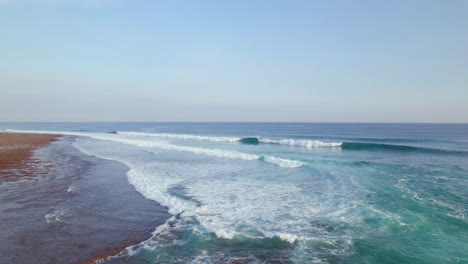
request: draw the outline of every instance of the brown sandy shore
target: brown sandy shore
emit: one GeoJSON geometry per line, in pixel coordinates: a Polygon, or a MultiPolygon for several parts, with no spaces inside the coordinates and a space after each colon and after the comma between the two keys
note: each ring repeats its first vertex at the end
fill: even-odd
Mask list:
{"type": "MultiPolygon", "coordinates": [[[[111,161],[100,160],[83,154],[73,147],[66,147],[63,153],[56,154],[79,158],[77,174],[69,173],[72,177],[66,176],[62,177],[54,176],[56,169],[36,155],[35,151],[48,146],[55,141],[59,143],[67,140],[67,136],[42,134],[0,133],[0,186],[8,183],[10,187],[0,194],[0,262],[5,261],[19,263],[28,263],[28,258],[36,258],[35,263],[95,263],[105,260],[110,256],[114,255],[126,247],[148,239],[156,226],[163,223],[168,217],[166,209],[151,201],[145,199],[128,184],[125,174],[127,169],[121,164],[111,161]],[[64,204],[68,209],[70,216],[59,222],[45,223],[44,214],[59,204],[64,204]],[[40,184],[14,184],[25,177],[48,179],[40,184]],[[79,187],[80,195],[75,195],[66,191],[71,182],[79,187]],[[107,222],[102,219],[114,219],[107,222]]],[[[72,138],[68,137],[68,141],[73,142],[72,138]]]]}
{"type": "Polygon", "coordinates": [[[0,133],[0,181],[11,181],[20,176],[29,176],[43,173],[40,171],[33,171],[35,170],[33,165],[39,161],[32,159],[33,150],[46,146],[57,139],[59,135],[26,134],[0,133]]]}

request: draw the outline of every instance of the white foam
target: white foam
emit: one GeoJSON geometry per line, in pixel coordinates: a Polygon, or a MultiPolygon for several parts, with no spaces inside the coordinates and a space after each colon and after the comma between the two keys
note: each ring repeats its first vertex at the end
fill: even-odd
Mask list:
{"type": "MultiPolygon", "coordinates": [[[[147,148],[156,148],[173,151],[180,151],[209,156],[224,158],[247,160],[263,160],[266,162],[271,163],[286,168],[296,168],[304,165],[303,162],[270,156],[245,153],[233,150],[219,149],[175,145],[162,141],[154,140],[129,138],[120,136],[117,134],[89,133],[60,131],[35,131],[15,130],[11,130],[8,132],[30,133],[53,134],[58,134],[80,136],[89,137],[101,140],[112,141],[135,146],[147,148]]],[[[127,133],[131,133],[131,135],[138,135],[143,133],[131,132],[124,132],[127,133]]]]}
{"type": "Polygon", "coordinates": [[[336,143],[338,142],[324,142],[315,140],[311,140],[289,139],[277,139],[259,138],[259,142],[271,144],[287,145],[294,146],[300,146],[309,148],[320,147],[340,147],[342,144],[342,142],[336,143]]]}
{"type": "Polygon", "coordinates": [[[296,168],[305,164],[303,162],[274,157],[272,156],[260,155],[245,153],[233,150],[220,149],[216,149],[197,147],[175,145],[160,141],[149,140],[133,139],[115,137],[111,137],[102,135],[94,135],[91,137],[98,139],[115,141],[118,142],[131,145],[148,148],[157,148],[167,150],[188,152],[196,154],[211,156],[215,157],[236,159],[247,160],[263,160],[266,162],[270,163],[286,168],[296,168]]]}
{"type": "MultiPolygon", "coordinates": [[[[127,131],[117,131],[117,134],[135,136],[155,137],[168,138],[182,139],[189,140],[201,140],[219,142],[236,142],[241,140],[243,138],[237,137],[226,137],[206,136],[186,134],[159,133],[134,132],[127,131]]],[[[342,142],[324,142],[316,140],[296,139],[278,139],[258,138],[259,142],[263,143],[296,146],[300,146],[309,148],[318,147],[340,147],[342,144],[342,142]]]]}
{"type": "Polygon", "coordinates": [[[185,211],[191,211],[189,210],[197,205],[193,202],[181,199],[168,193],[169,188],[181,182],[181,179],[174,177],[161,177],[150,171],[145,171],[145,168],[137,169],[140,165],[130,165],[131,169],[128,173],[128,180],[135,188],[139,192],[144,196],[149,199],[156,201],[162,205],[168,207],[170,213],[175,215],[185,211]]]}
{"type": "Polygon", "coordinates": [[[56,222],[60,222],[62,219],[66,214],[66,212],[62,209],[52,209],[52,212],[48,213],[44,216],[45,219],[47,224],[56,223],[56,222]]]}
{"type": "MultiPolygon", "coordinates": [[[[245,153],[233,150],[219,149],[185,146],[170,144],[163,141],[133,138],[129,138],[125,136],[140,136],[168,137],[184,139],[191,139],[217,141],[227,141],[232,142],[240,140],[240,138],[220,137],[210,137],[180,134],[169,134],[165,133],[161,134],[155,133],[131,132],[117,132],[117,134],[89,133],[61,131],[37,131],[15,130],[7,130],[10,132],[29,133],[58,134],[80,136],[90,137],[102,140],[108,140],[141,147],[156,148],[167,150],[189,152],[196,154],[225,158],[239,159],[244,160],[260,160],[277,165],[284,168],[295,168],[303,166],[303,162],[266,155],[261,155],[245,153]]],[[[317,141],[305,140],[294,140],[290,139],[284,140],[259,139],[261,143],[266,143],[303,146],[308,147],[334,147],[341,146],[341,143],[329,143],[317,141]]]]}
{"type": "Polygon", "coordinates": [[[117,254],[109,258],[112,259],[121,256],[125,255],[130,256],[134,255],[139,252],[140,249],[144,249],[153,248],[159,244],[161,244],[161,241],[170,242],[174,244],[177,243],[176,239],[171,232],[175,229],[179,229],[178,226],[181,225],[181,220],[175,215],[168,219],[165,223],[157,227],[152,233],[152,237],[148,239],[137,244],[133,245],[127,247],[117,254]]]}
{"type": "MultiPolygon", "coordinates": [[[[187,134],[158,133],[139,132],[125,131],[117,131],[117,135],[140,137],[172,138],[174,139],[197,140],[203,141],[224,142],[238,142],[243,138],[237,137],[228,137],[206,136],[187,134]]],[[[258,137],[259,142],[267,144],[273,144],[295,146],[300,146],[309,148],[332,147],[341,147],[343,142],[325,142],[316,140],[300,139],[274,139],[264,138],[258,137]]],[[[98,134],[96,133],[70,132],[64,131],[38,131],[16,130],[6,129],[5,131],[9,132],[32,133],[62,134],[69,135],[73,135],[88,136],[92,134],[98,134]]]]}
{"type": "Polygon", "coordinates": [[[295,168],[300,167],[304,165],[304,163],[299,161],[286,159],[269,156],[265,155],[264,157],[263,155],[263,160],[270,163],[278,165],[281,167],[288,168],[295,168]]]}
{"type": "Polygon", "coordinates": [[[296,235],[284,233],[280,233],[275,236],[279,237],[282,240],[288,242],[292,244],[293,243],[297,241],[302,239],[301,237],[296,235]]]}
{"type": "MultiPolygon", "coordinates": [[[[117,131],[117,134],[133,136],[159,137],[164,138],[170,138],[192,140],[199,140],[219,142],[236,142],[241,140],[241,137],[228,137],[206,136],[187,134],[158,133],[139,132],[125,131],[117,131]]],[[[274,144],[296,146],[301,146],[310,148],[317,147],[340,147],[342,144],[342,142],[324,142],[316,140],[298,139],[280,139],[258,138],[259,142],[269,144],[274,144]]]]}
{"type": "Polygon", "coordinates": [[[67,190],[68,193],[74,193],[76,191],[76,187],[75,187],[71,185],[70,185],[67,190]]]}
{"type": "Polygon", "coordinates": [[[236,234],[236,232],[234,231],[226,231],[222,229],[218,230],[216,230],[215,233],[216,236],[222,238],[228,239],[232,239],[236,234]]]}
{"type": "Polygon", "coordinates": [[[345,222],[357,226],[362,220],[351,202],[359,199],[352,194],[355,189],[347,176],[338,181],[319,174],[311,176],[304,170],[297,170],[293,172],[278,169],[273,166],[260,166],[254,162],[206,162],[206,160],[191,160],[191,155],[177,155],[173,158],[164,151],[148,154],[152,147],[167,150],[182,151],[211,156],[241,159],[259,159],[287,167],[292,167],[302,165],[298,161],[288,160],[271,156],[250,154],[225,150],[173,145],[160,140],[135,138],[115,134],[92,136],[105,142],[82,138],[73,145],[87,154],[122,162],[130,168],[127,174],[128,180],[142,196],[168,207],[170,213],[178,216],[156,229],[151,239],[141,244],[126,249],[123,254],[133,254],[139,249],[153,249],[167,244],[174,245],[187,243],[180,235],[186,231],[192,232],[203,239],[211,239],[213,234],[222,239],[266,239],[277,238],[288,243],[300,244],[304,241],[317,240],[339,240],[346,239],[348,235],[339,230],[331,231],[317,224],[322,219],[337,223],[345,222]],[[183,195],[174,194],[174,186],[183,190],[183,195]],[[297,181],[306,175],[308,180],[297,181]],[[127,144],[126,146],[112,142],[127,144]]]}
{"type": "Polygon", "coordinates": [[[164,206],[168,207],[170,213],[176,215],[189,208],[194,206],[190,202],[179,199],[169,194],[167,190],[172,186],[180,183],[181,179],[176,177],[161,177],[154,172],[154,168],[148,166],[148,165],[134,161],[130,161],[124,158],[112,157],[104,155],[100,155],[93,152],[88,151],[75,142],[72,145],[86,154],[95,156],[104,159],[119,161],[131,169],[127,173],[127,177],[130,184],[133,185],[136,190],[148,199],[154,200],[164,206]]]}
{"type": "MultiPolygon", "coordinates": [[[[232,239],[237,235],[252,237],[248,230],[254,227],[262,234],[253,238],[268,238],[277,237],[282,240],[291,243],[305,239],[298,234],[306,234],[313,230],[310,225],[310,220],[314,214],[322,214],[324,208],[330,208],[329,206],[319,207],[320,201],[314,203],[308,202],[299,189],[294,184],[288,183],[282,184],[280,189],[275,182],[264,182],[252,179],[234,180],[227,178],[210,178],[209,183],[201,178],[194,178],[188,175],[175,176],[156,172],[157,167],[142,163],[131,162],[125,158],[113,158],[112,159],[122,162],[131,168],[128,174],[128,181],[146,198],[154,200],[163,205],[168,207],[171,214],[180,214],[184,218],[195,218],[206,232],[210,232],[223,239],[232,239]],[[167,191],[173,186],[186,183],[187,194],[200,200],[201,205],[172,195],[167,191]],[[281,221],[283,214],[291,214],[296,221],[281,221]],[[314,210],[304,210],[303,205],[313,206],[314,210]],[[284,231],[272,231],[272,229],[278,229],[284,231]]],[[[169,231],[173,225],[167,224],[159,227],[153,234],[153,238],[169,231]]],[[[110,159],[112,157],[97,155],[98,157],[110,159]]],[[[151,243],[143,245],[147,247],[156,246],[151,243]]],[[[130,254],[133,249],[129,248],[126,253],[130,254]]]]}
{"type": "MultiPolygon", "coordinates": [[[[294,168],[304,165],[302,162],[272,156],[246,153],[233,150],[174,145],[161,139],[130,135],[93,133],[71,133],[75,135],[86,136],[92,139],[82,139],[72,144],[86,154],[118,161],[129,167],[128,180],[142,196],[168,207],[170,213],[179,216],[184,221],[184,227],[192,231],[199,230],[202,235],[213,234],[222,239],[235,239],[239,237],[266,239],[276,237],[289,243],[320,238],[340,239],[345,235],[338,233],[329,234],[327,230],[317,227],[316,221],[324,218],[341,223],[345,220],[357,225],[361,219],[350,209],[355,205],[349,204],[349,200],[356,200],[352,193],[355,188],[350,184],[349,177],[342,177],[343,183],[319,174],[311,176],[304,170],[287,171],[278,169],[273,166],[260,166],[254,162],[211,162],[192,160],[190,155],[176,155],[174,159],[164,151],[148,154],[154,148],[171,151],[180,151],[215,157],[245,160],[261,160],[287,168],[294,168]],[[184,196],[177,195],[170,191],[179,186],[184,189],[184,196]],[[304,176],[308,177],[306,181],[300,181],[304,176]]],[[[171,223],[155,231],[154,236],[162,237],[175,228],[171,223]]]]}
{"type": "Polygon", "coordinates": [[[464,214],[461,213],[457,214],[448,213],[447,216],[453,218],[465,221],[467,220],[464,214]]]}
{"type": "Polygon", "coordinates": [[[157,137],[168,138],[195,140],[205,141],[224,142],[235,142],[240,140],[242,138],[234,137],[221,137],[209,136],[205,136],[186,134],[182,134],[160,133],[151,133],[141,132],[121,131],[117,131],[117,134],[133,136],[157,137]]]}
{"type": "Polygon", "coordinates": [[[142,147],[153,148],[157,148],[166,150],[177,151],[190,152],[196,154],[218,157],[227,158],[247,160],[255,160],[260,159],[260,156],[253,154],[244,153],[236,151],[230,150],[216,149],[212,149],[197,147],[184,146],[169,144],[164,142],[149,140],[143,140],[120,138],[94,137],[100,139],[110,140],[122,143],[142,147]]]}

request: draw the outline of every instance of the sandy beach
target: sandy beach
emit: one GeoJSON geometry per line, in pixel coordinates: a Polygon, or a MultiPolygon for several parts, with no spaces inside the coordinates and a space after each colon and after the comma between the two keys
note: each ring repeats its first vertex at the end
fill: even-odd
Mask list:
{"type": "Polygon", "coordinates": [[[33,166],[38,162],[32,158],[33,151],[39,148],[46,146],[57,139],[60,136],[56,135],[26,134],[0,133],[0,181],[11,181],[16,179],[20,176],[25,177],[43,173],[43,171],[39,171],[37,166],[33,166]]]}

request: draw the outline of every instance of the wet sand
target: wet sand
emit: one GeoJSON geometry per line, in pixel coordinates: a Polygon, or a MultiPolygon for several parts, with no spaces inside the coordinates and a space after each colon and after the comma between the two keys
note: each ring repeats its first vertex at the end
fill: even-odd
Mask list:
{"type": "Polygon", "coordinates": [[[12,181],[20,177],[29,177],[35,175],[45,173],[41,170],[39,170],[40,166],[33,166],[39,161],[32,159],[33,150],[49,145],[51,142],[56,141],[59,136],[57,135],[24,134],[0,133],[0,181],[12,181]]]}
{"type": "Polygon", "coordinates": [[[127,167],[120,163],[85,155],[71,145],[75,139],[71,136],[12,134],[0,134],[2,142],[2,158],[3,164],[0,171],[4,176],[0,184],[0,263],[94,263],[118,252],[126,247],[140,242],[149,238],[156,227],[162,224],[170,217],[166,208],[141,196],[128,182],[126,177],[127,167]]]}

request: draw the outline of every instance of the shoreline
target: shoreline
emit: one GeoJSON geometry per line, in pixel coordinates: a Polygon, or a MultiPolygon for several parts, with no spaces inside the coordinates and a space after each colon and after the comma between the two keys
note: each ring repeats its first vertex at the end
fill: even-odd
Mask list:
{"type": "Polygon", "coordinates": [[[9,165],[0,168],[0,174],[7,174],[16,169],[15,177],[3,177],[0,181],[0,188],[5,191],[0,192],[0,241],[4,241],[0,250],[0,263],[23,263],[32,258],[37,259],[36,263],[96,263],[116,254],[126,247],[148,240],[156,227],[164,223],[169,216],[166,208],[153,201],[146,199],[128,183],[126,175],[128,168],[119,162],[106,160],[85,154],[73,146],[75,136],[11,133],[0,133],[0,142],[8,142],[2,144],[9,165]],[[8,155],[14,151],[18,151],[23,155],[8,155]],[[17,170],[20,163],[27,169],[17,170]],[[33,181],[20,181],[25,178],[34,179],[33,181]]]}
{"type": "Polygon", "coordinates": [[[32,134],[33,133],[4,133],[0,132],[0,183],[6,181],[14,181],[21,177],[28,177],[43,173],[42,171],[38,171],[38,166],[35,166],[38,161],[33,159],[34,152],[39,149],[45,147],[58,140],[62,136],[60,135],[32,134]]]}

